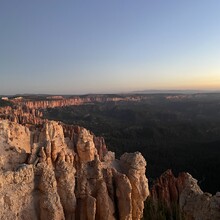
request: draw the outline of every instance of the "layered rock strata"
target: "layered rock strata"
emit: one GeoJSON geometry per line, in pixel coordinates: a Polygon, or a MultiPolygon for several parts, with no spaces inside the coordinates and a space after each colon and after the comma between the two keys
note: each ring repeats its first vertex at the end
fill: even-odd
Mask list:
{"type": "Polygon", "coordinates": [[[127,153],[121,156],[120,160],[114,159],[114,153],[108,151],[104,142],[103,138],[96,137],[86,129],[76,126],[65,125],[58,122],[50,121],[34,126],[24,126],[17,123],[6,120],[0,120],[0,191],[0,215],[2,219],[25,220],[23,219],[60,220],[64,219],[71,220],[80,219],[84,220],[103,219],[109,220],[116,219],[126,220],[141,219],[143,213],[144,201],[149,195],[147,179],[145,175],[146,161],[140,153],[127,153]]]}
{"type": "Polygon", "coordinates": [[[2,108],[0,108],[0,118],[3,119],[7,119],[13,122],[15,122],[24,125],[32,125],[43,124],[46,120],[41,117],[43,117],[43,113],[40,110],[32,108],[28,108],[27,106],[21,106],[17,105],[19,106],[15,106],[11,107],[9,106],[2,108]]]}
{"type": "MultiPolygon", "coordinates": [[[[32,109],[32,108],[37,109],[42,108],[40,109],[50,108],[61,107],[75,105],[80,105],[86,103],[106,102],[111,102],[126,101],[124,100],[128,101],[127,97],[114,97],[100,96],[96,95],[98,96],[79,97],[69,98],[65,98],[59,97],[61,98],[55,98],[47,97],[47,99],[43,100],[27,100],[22,98],[20,99],[15,99],[9,100],[12,102],[16,104],[16,105],[25,106],[32,109]]],[[[133,100],[131,101],[137,101],[135,100],[137,99],[133,100]]]]}

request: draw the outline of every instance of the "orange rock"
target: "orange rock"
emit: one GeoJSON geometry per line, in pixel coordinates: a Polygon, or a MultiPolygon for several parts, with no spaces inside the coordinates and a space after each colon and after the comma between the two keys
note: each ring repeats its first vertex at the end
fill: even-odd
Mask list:
{"type": "Polygon", "coordinates": [[[143,203],[148,195],[148,187],[145,172],[146,162],[140,153],[130,154],[126,154],[122,156],[120,161],[116,160],[113,152],[108,152],[105,144],[104,139],[95,137],[92,133],[84,128],[76,126],[68,126],[58,122],[52,121],[47,121],[40,125],[28,127],[6,120],[0,120],[0,138],[1,142],[0,149],[4,154],[0,155],[1,161],[5,164],[1,164],[0,181],[0,214],[3,219],[16,219],[18,215],[22,219],[45,219],[60,220],[65,219],[70,220],[77,219],[88,220],[93,219],[100,220],[104,219],[108,220],[123,219],[121,220],[141,219],[143,210],[143,203]],[[5,151],[6,147],[13,150],[5,151]],[[12,165],[10,158],[14,160],[12,165]],[[22,203],[18,202],[22,198],[22,203]],[[4,172],[8,172],[7,176],[4,172]]]}

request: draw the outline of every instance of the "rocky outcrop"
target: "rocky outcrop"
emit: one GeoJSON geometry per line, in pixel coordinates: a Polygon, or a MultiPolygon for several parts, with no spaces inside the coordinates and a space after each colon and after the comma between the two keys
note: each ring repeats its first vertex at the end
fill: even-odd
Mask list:
{"type": "Polygon", "coordinates": [[[10,171],[0,172],[0,216],[2,220],[11,220],[18,219],[27,220],[31,219],[35,220],[39,219],[37,214],[39,209],[36,205],[37,199],[35,195],[36,194],[34,180],[35,178],[33,165],[18,165],[17,170],[15,171],[10,171]]]}
{"type": "Polygon", "coordinates": [[[42,112],[37,109],[31,108],[26,107],[28,106],[12,106],[14,107],[6,106],[8,107],[0,108],[0,118],[3,119],[7,119],[13,122],[15,122],[24,125],[32,125],[43,124],[46,120],[42,118],[43,114],[42,112]]]}
{"type": "Polygon", "coordinates": [[[173,174],[171,170],[168,170],[157,179],[151,190],[151,195],[152,201],[154,205],[154,212],[157,213],[162,206],[166,213],[170,218],[175,217],[175,219],[194,220],[216,220],[220,219],[220,193],[216,193],[213,197],[210,193],[204,193],[197,184],[197,180],[193,178],[190,174],[186,173],[180,173],[177,179],[173,174]]]}
{"type": "Polygon", "coordinates": [[[95,95],[91,95],[73,96],[66,97],[62,96],[40,96],[34,95],[30,97],[26,96],[22,97],[18,97],[11,99],[7,100],[13,103],[17,106],[17,105],[21,106],[25,106],[32,109],[40,109],[51,108],[68,106],[86,104],[84,103],[89,103],[110,102],[117,102],[124,101],[139,102],[139,101],[148,99],[150,98],[142,95],[104,95],[99,94],[95,95]]]}
{"type": "Polygon", "coordinates": [[[46,161],[45,161],[40,164],[41,166],[40,178],[39,185],[38,187],[40,191],[39,200],[40,215],[40,219],[49,219],[54,220],[58,219],[63,220],[65,219],[64,214],[64,212],[59,195],[57,191],[57,182],[55,176],[55,174],[53,168],[50,163],[48,165],[46,161]]]}
{"type": "Polygon", "coordinates": [[[79,158],[80,162],[86,162],[93,161],[97,155],[97,149],[95,148],[95,144],[93,140],[93,135],[87,130],[83,128],[81,128],[78,135],[79,135],[79,137],[76,145],[77,151],[79,158]]]}
{"type": "Polygon", "coordinates": [[[127,153],[123,154],[120,159],[120,163],[124,173],[126,174],[129,180],[131,185],[132,211],[132,219],[140,219],[144,216],[142,216],[144,207],[144,202],[148,196],[149,194],[148,185],[148,181],[145,175],[146,167],[146,162],[142,155],[137,152],[133,154],[129,153],[127,153]]]}
{"type": "Polygon", "coordinates": [[[116,160],[113,153],[108,151],[103,138],[96,137],[89,131],[83,128],[77,126],[65,125],[59,122],[50,121],[34,126],[28,127],[6,120],[0,120],[0,144],[1,154],[0,159],[1,163],[0,180],[0,213],[1,219],[40,219],[63,220],[61,219],[73,220],[77,219],[90,220],[106,219],[107,220],[120,219],[124,220],[141,219],[143,211],[143,202],[149,196],[148,183],[145,174],[146,162],[140,153],[131,153],[122,155],[121,160],[116,160]]]}
{"type": "Polygon", "coordinates": [[[213,196],[209,193],[203,193],[200,188],[197,184],[197,180],[193,178],[190,174],[186,173],[181,175],[180,176],[181,179],[184,176],[185,181],[183,186],[184,186],[179,198],[179,204],[180,208],[184,215],[186,219],[193,219],[197,220],[201,219],[208,220],[215,220],[220,219],[220,193],[215,193],[217,194],[213,196]]]}
{"type": "MultiPolygon", "coordinates": [[[[96,95],[94,96],[87,96],[81,97],[65,98],[57,96],[49,97],[45,97],[45,99],[43,100],[25,100],[27,99],[21,97],[10,100],[12,102],[16,104],[16,105],[25,106],[31,109],[40,109],[51,108],[68,106],[75,105],[80,105],[86,103],[105,102],[114,102],[126,100],[130,100],[126,97],[110,97],[103,95],[96,95]]],[[[135,99],[131,100],[134,101],[135,101],[135,99]]]]}
{"type": "Polygon", "coordinates": [[[27,159],[27,154],[31,152],[30,139],[31,135],[29,129],[16,123],[8,122],[10,121],[0,120],[0,166],[1,170],[13,170],[17,168],[18,164],[24,164],[27,159]]]}
{"type": "Polygon", "coordinates": [[[125,174],[122,174],[114,170],[114,179],[116,186],[116,194],[118,206],[119,216],[120,219],[125,220],[131,220],[132,218],[132,201],[131,197],[132,191],[132,187],[130,182],[128,178],[125,174]]]}

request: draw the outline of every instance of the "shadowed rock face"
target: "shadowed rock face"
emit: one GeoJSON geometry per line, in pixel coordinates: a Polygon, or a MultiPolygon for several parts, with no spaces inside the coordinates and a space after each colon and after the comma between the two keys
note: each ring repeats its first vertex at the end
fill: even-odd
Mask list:
{"type": "Polygon", "coordinates": [[[216,220],[220,219],[220,194],[218,193],[213,196],[208,193],[204,193],[197,184],[197,180],[192,177],[189,173],[180,173],[177,179],[173,174],[171,170],[168,170],[159,177],[156,181],[153,186],[151,190],[151,198],[155,208],[155,213],[161,208],[161,204],[166,209],[167,209],[170,216],[177,212],[177,208],[179,215],[175,217],[178,219],[189,220],[216,220]]]}
{"type": "Polygon", "coordinates": [[[148,183],[145,174],[146,162],[140,153],[134,153],[124,154],[120,160],[115,160],[113,152],[108,152],[105,144],[103,138],[96,137],[86,129],[76,126],[65,125],[58,122],[48,121],[40,125],[28,127],[6,120],[0,120],[0,148],[1,152],[0,159],[1,163],[0,180],[0,215],[2,219],[41,219],[60,220],[65,219],[69,220],[80,219],[86,220],[119,219],[125,220],[138,219],[142,218],[143,208],[143,202],[149,196],[148,183]],[[12,157],[17,159],[8,161],[12,157]]]}

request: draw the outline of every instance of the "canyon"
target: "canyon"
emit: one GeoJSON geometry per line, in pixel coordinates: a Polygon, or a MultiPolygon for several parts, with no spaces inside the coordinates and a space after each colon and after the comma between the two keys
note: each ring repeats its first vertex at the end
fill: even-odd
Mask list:
{"type": "MultiPolygon", "coordinates": [[[[140,152],[130,153],[125,153],[117,160],[113,151],[109,151],[102,137],[96,137],[91,131],[76,125],[68,125],[61,122],[48,120],[43,117],[43,113],[39,109],[48,108],[48,103],[39,101],[19,102],[11,106],[0,108],[0,218],[5,219],[27,220],[31,219],[72,220],[76,219],[85,220],[117,219],[124,220],[154,219],[161,219],[159,215],[166,210],[166,219],[173,219],[174,214],[176,219],[191,220],[220,220],[220,194],[212,195],[208,193],[204,193],[199,187],[196,180],[188,173],[182,173],[176,178],[169,169],[156,180],[150,190],[147,177],[146,161],[140,152]],[[144,208],[144,203],[151,203],[151,209],[144,208]],[[143,215],[148,212],[148,218],[143,215]]],[[[49,106],[63,105],[54,99],[49,106]]]]}

